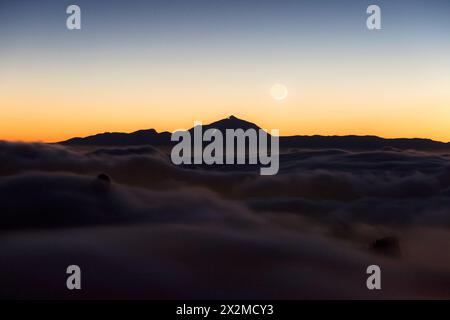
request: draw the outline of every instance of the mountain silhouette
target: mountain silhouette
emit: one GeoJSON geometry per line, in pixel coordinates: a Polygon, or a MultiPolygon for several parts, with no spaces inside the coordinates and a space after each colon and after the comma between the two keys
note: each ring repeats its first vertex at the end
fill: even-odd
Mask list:
{"type": "Polygon", "coordinates": [[[280,146],[287,148],[326,149],[333,148],[347,150],[378,150],[382,149],[386,151],[405,150],[432,151],[450,151],[450,144],[431,140],[432,139],[408,138],[387,139],[375,136],[358,136],[354,135],[344,136],[325,136],[315,135],[313,136],[300,136],[280,137],[280,146]]]}
{"type": "MultiPolygon", "coordinates": [[[[230,117],[205,125],[202,126],[202,130],[205,131],[209,129],[216,129],[222,132],[223,133],[225,133],[226,129],[244,129],[242,130],[252,129],[259,130],[260,128],[255,124],[238,118],[232,115],[230,117]]],[[[192,132],[195,128],[192,128],[188,131],[192,132]]]]}
{"type": "MultiPolygon", "coordinates": [[[[450,143],[445,143],[429,139],[411,138],[407,138],[387,139],[375,136],[358,136],[354,135],[342,136],[325,136],[317,135],[309,136],[298,135],[294,136],[280,136],[280,148],[332,149],[355,150],[377,150],[381,149],[388,150],[407,150],[409,149],[423,151],[450,151],[450,143]]],[[[171,132],[158,132],[153,129],[135,131],[131,133],[109,132],[98,134],[82,138],[78,137],[59,142],[59,144],[70,146],[140,146],[144,145],[157,146],[169,146],[175,144],[171,140],[171,132]]],[[[202,126],[203,131],[214,128],[224,133],[226,129],[253,129],[257,130],[261,127],[251,122],[233,116],[208,124],[202,126]]],[[[192,128],[187,131],[192,132],[195,128],[192,128]]]]}
{"type": "Polygon", "coordinates": [[[109,132],[94,135],[82,138],[78,137],[61,142],[59,144],[71,146],[123,146],[146,145],[153,145],[157,146],[170,144],[170,140],[171,134],[168,132],[163,132],[159,133],[153,129],[148,129],[146,130],[139,130],[131,133],[109,132]]]}

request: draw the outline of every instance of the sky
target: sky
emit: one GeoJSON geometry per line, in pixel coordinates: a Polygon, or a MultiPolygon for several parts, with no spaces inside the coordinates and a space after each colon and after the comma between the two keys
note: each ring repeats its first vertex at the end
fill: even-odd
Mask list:
{"type": "Polygon", "coordinates": [[[152,127],[161,132],[193,127],[194,121],[210,122],[232,115],[254,122],[266,129],[279,129],[281,135],[303,134],[342,135],[352,134],[388,137],[421,137],[450,142],[450,2],[446,0],[370,0],[317,1],[285,0],[160,0],[156,1],[76,0],[0,1],[0,139],[51,142],[108,131],[129,132],[152,127]],[[382,11],[382,30],[369,31],[366,26],[367,8],[371,4],[379,5],[382,11]],[[75,3],[81,7],[82,30],[66,29],[66,7],[75,3]],[[289,92],[282,102],[271,97],[271,87],[280,82],[289,92]]]}

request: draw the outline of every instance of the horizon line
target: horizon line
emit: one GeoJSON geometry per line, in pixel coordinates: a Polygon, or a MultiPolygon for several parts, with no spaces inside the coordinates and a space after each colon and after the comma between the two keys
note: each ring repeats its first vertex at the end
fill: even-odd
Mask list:
{"type": "MultiPolygon", "coordinates": [[[[99,135],[108,134],[131,134],[136,133],[140,131],[155,131],[156,134],[160,134],[167,133],[171,134],[177,131],[187,131],[191,130],[194,126],[188,129],[184,128],[171,131],[166,130],[160,131],[153,128],[148,128],[131,131],[107,131],[99,132],[82,136],[73,136],[63,140],[57,141],[30,140],[10,139],[6,139],[0,138],[0,142],[1,141],[20,143],[34,143],[55,144],[59,144],[68,141],[72,139],[82,139],[99,135]]],[[[435,140],[431,138],[413,137],[409,138],[403,137],[397,137],[389,138],[373,134],[349,134],[341,135],[333,134],[329,135],[317,134],[313,134],[307,135],[298,133],[300,134],[286,135],[279,135],[280,138],[297,137],[370,137],[377,138],[385,140],[423,140],[435,142],[445,144],[450,144],[450,141],[435,140]]],[[[261,128],[258,124],[235,116],[231,114],[230,116],[217,120],[211,122],[206,124],[202,124],[202,126],[208,126],[214,123],[226,120],[230,120],[232,118],[252,124],[266,131],[271,129],[261,128]]]]}

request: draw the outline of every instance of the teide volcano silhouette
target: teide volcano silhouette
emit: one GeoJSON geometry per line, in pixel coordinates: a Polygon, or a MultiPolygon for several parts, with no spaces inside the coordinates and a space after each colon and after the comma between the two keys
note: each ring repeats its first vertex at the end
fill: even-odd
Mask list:
{"type": "MultiPolygon", "coordinates": [[[[245,130],[252,129],[258,130],[261,128],[255,124],[238,118],[232,115],[230,117],[211,123],[212,124],[203,125],[203,131],[205,131],[209,129],[216,129],[220,131],[224,134],[225,134],[226,129],[241,129],[245,130]]],[[[192,132],[194,128],[192,128],[188,131],[192,132]]]]}
{"type": "MultiPolygon", "coordinates": [[[[358,136],[354,135],[344,136],[319,136],[321,135],[307,136],[298,135],[294,136],[280,136],[280,148],[327,149],[360,150],[369,150],[390,149],[428,151],[450,151],[450,143],[446,143],[425,139],[416,138],[412,139],[405,138],[391,139],[386,139],[375,136],[358,136]]],[[[59,142],[59,144],[70,146],[136,146],[148,145],[155,146],[170,146],[174,144],[171,140],[171,132],[158,132],[154,129],[138,130],[131,133],[111,132],[107,132],[82,138],[78,137],[59,142]]],[[[240,119],[234,116],[229,117],[209,124],[203,124],[203,130],[216,129],[224,133],[226,129],[253,129],[257,130],[261,127],[251,122],[240,119]]],[[[194,128],[187,130],[192,132],[194,128]]]]}

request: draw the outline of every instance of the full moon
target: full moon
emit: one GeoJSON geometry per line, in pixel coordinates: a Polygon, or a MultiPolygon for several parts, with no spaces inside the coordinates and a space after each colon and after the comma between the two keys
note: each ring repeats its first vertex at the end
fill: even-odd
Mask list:
{"type": "Polygon", "coordinates": [[[274,84],[271,88],[270,93],[273,99],[278,100],[280,101],[285,99],[287,97],[288,93],[287,87],[281,84],[274,84]]]}

